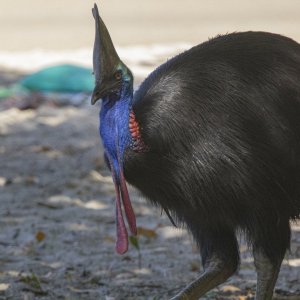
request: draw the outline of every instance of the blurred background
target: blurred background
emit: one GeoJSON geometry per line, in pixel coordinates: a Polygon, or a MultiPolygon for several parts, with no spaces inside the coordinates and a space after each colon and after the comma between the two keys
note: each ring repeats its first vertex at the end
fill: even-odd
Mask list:
{"type": "MultiPolygon", "coordinates": [[[[236,31],[259,30],[272,32],[286,35],[296,40],[300,39],[299,25],[300,21],[299,13],[300,3],[296,0],[283,1],[279,0],[256,0],[248,1],[226,0],[221,2],[216,0],[184,0],[144,1],[132,0],[124,1],[112,0],[108,1],[104,0],[98,3],[101,14],[108,27],[116,46],[126,49],[133,46],[148,46],[159,45],[176,47],[176,45],[195,45],[218,34],[223,34],[236,31]]],[[[29,69],[34,68],[39,64],[36,60],[44,58],[47,62],[52,54],[54,60],[58,60],[58,54],[64,55],[63,60],[72,62],[76,59],[87,66],[91,64],[90,53],[94,35],[93,29],[94,25],[91,11],[94,1],[86,0],[64,1],[54,0],[48,3],[35,0],[26,1],[17,0],[12,3],[8,1],[0,1],[0,35],[1,39],[0,58],[1,65],[9,67],[29,69]],[[17,58],[24,52],[29,55],[30,60],[13,59],[13,54],[17,58]],[[90,51],[79,57],[77,51],[81,49],[90,51]],[[77,56],[72,57],[68,52],[74,50],[77,56]]],[[[143,48],[143,52],[151,51],[143,48]]],[[[132,57],[129,52],[126,56],[132,57]]]]}
{"type": "MultiPolygon", "coordinates": [[[[117,45],[121,46],[179,43],[185,42],[193,45],[217,34],[236,31],[261,30],[274,32],[290,36],[296,40],[300,38],[299,27],[299,15],[300,3],[296,0],[283,1],[277,0],[261,1],[257,0],[247,1],[225,0],[221,2],[216,0],[203,0],[199,1],[189,0],[140,1],[136,0],[121,1],[115,0],[102,0],[98,4],[102,15],[117,45]]],[[[91,8],[95,1],[87,0],[64,1],[54,0],[48,3],[35,0],[26,1],[17,0],[12,3],[8,1],[1,1],[0,8],[0,22],[1,50],[20,51],[35,49],[62,50],[69,49],[90,48],[93,38],[93,20],[91,16],[91,8]]]]}
{"type": "MultiPolygon", "coordinates": [[[[94,22],[91,12],[94,2],[90,0],[54,0],[50,1],[28,0],[0,1],[0,241],[0,299],[102,299],[106,300],[133,299],[167,299],[191,280],[195,278],[201,269],[198,252],[186,231],[173,228],[169,220],[132,190],[131,194],[139,228],[138,244],[132,244],[127,254],[123,256],[115,254],[114,190],[109,173],[106,169],[102,157],[102,148],[98,135],[98,107],[91,107],[89,98],[94,84],[92,73],[92,51],[94,35],[94,22]]],[[[136,87],[149,72],[168,58],[190,47],[217,35],[238,31],[256,30],[280,33],[300,42],[300,0],[249,0],[245,1],[229,0],[142,0],[103,0],[97,4],[121,58],[134,71],[136,87]]],[[[246,299],[253,299],[255,287],[255,277],[252,258],[242,238],[240,238],[242,263],[240,271],[224,285],[207,295],[208,299],[246,299]]],[[[300,299],[300,226],[293,223],[292,248],[283,265],[274,299],[300,299]]]]}

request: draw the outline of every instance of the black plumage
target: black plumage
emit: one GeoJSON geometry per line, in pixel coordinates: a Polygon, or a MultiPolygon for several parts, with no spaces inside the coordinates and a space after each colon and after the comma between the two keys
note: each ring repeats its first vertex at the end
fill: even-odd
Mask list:
{"type": "Polygon", "coordinates": [[[201,250],[204,265],[211,254],[216,252],[235,269],[238,264],[238,249],[235,233],[240,229],[246,232],[249,242],[257,249],[264,251],[270,260],[275,263],[281,260],[290,245],[290,231],[289,220],[298,217],[300,212],[300,46],[292,40],[278,35],[259,32],[247,32],[220,36],[181,54],[161,66],[145,80],[135,95],[133,109],[140,127],[143,140],[152,150],[141,155],[130,150],[126,152],[124,168],[126,179],[156,205],[161,205],[168,210],[191,231],[201,250]]]}
{"type": "MultiPolygon", "coordinates": [[[[152,151],[142,154],[133,152],[129,149],[126,153],[124,166],[126,179],[140,190],[153,202],[158,205],[162,204],[190,229],[197,241],[212,233],[221,234],[225,229],[232,234],[238,229],[246,230],[250,241],[264,250],[273,261],[280,257],[289,247],[289,219],[297,217],[300,211],[300,46],[292,40],[278,35],[259,32],[247,32],[220,36],[193,48],[177,56],[161,66],[145,80],[134,96],[133,110],[140,125],[142,138],[152,151]]],[[[226,247],[226,240],[222,240],[222,250],[226,247]]],[[[228,240],[231,245],[236,240],[228,240]]]]}

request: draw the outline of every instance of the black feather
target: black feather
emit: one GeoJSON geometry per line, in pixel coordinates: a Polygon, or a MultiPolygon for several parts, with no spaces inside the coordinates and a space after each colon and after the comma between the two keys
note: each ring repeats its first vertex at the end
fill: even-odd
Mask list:
{"type": "Polygon", "coordinates": [[[289,247],[290,239],[289,220],[299,217],[300,209],[300,45],[292,40],[279,35],[261,32],[245,32],[220,36],[193,48],[171,59],[156,70],[144,81],[134,96],[133,108],[144,142],[149,148],[148,152],[138,153],[127,148],[124,160],[124,167],[126,180],[136,187],[152,202],[170,212],[177,219],[186,225],[200,245],[204,260],[211,248],[238,263],[238,258],[235,232],[241,229],[246,233],[249,240],[255,247],[264,251],[271,261],[277,261],[289,247]]]}

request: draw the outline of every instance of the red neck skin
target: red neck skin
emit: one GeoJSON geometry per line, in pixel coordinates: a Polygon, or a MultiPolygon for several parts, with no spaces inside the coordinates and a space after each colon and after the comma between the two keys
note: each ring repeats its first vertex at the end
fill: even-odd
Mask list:
{"type": "Polygon", "coordinates": [[[135,117],[135,115],[133,111],[130,112],[129,121],[129,130],[131,135],[132,141],[131,146],[132,150],[139,153],[143,152],[147,152],[149,150],[147,146],[144,143],[142,139],[139,125],[135,117]]]}

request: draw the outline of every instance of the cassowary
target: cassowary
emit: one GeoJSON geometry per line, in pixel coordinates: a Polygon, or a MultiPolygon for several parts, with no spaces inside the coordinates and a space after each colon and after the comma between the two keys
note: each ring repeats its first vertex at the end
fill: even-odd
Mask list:
{"type": "Polygon", "coordinates": [[[120,59],[95,5],[93,10],[96,26],[93,60],[95,87],[91,101],[93,105],[101,97],[102,103],[100,114],[100,134],[104,147],[106,160],[111,170],[116,192],[117,252],[124,253],[128,246],[128,237],[123,215],[124,210],[131,233],[136,234],[136,223],[125,180],[136,188],[154,204],[161,207],[180,224],[185,224],[199,246],[204,270],[203,274],[172,299],[181,300],[196,300],[208,291],[223,282],[235,272],[239,264],[239,254],[236,232],[243,231],[253,250],[254,261],[257,272],[256,300],[267,300],[271,298],[282,260],[290,244],[290,220],[298,219],[300,211],[300,45],[287,37],[264,32],[244,32],[218,36],[176,56],[160,66],[146,78],[137,91],[133,94],[133,76],[130,70],[120,59]]]}

